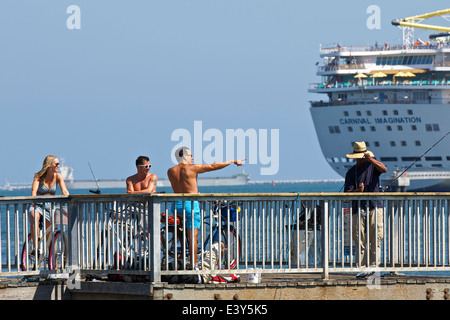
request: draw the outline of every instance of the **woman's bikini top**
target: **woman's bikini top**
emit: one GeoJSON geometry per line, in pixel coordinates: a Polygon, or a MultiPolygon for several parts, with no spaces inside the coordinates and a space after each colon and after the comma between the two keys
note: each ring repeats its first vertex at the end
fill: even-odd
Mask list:
{"type": "Polygon", "coordinates": [[[40,182],[37,191],[37,195],[45,195],[49,194],[51,195],[55,195],[56,191],[56,182],[49,190],[48,188],[45,184],[41,183],[40,182]]]}

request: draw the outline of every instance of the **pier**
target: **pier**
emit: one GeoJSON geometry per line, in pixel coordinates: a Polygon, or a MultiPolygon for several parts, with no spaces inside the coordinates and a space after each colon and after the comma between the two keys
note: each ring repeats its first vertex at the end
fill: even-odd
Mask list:
{"type": "Polygon", "coordinates": [[[403,299],[422,300],[447,299],[450,286],[449,193],[388,193],[356,195],[337,193],[301,194],[289,193],[285,194],[209,194],[187,195],[164,194],[146,195],[83,195],[44,197],[0,198],[1,263],[0,294],[1,299],[137,299],[160,300],[319,300],[403,299]],[[366,219],[364,212],[352,213],[351,201],[366,202],[379,199],[382,203],[383,218],[375,223],[383,226],[380,238],[380,251],[375,254],[379,265],[363,266],[356,259],[362,244],[370,247],[370,241],[362,242],[352,240],[351,215],[360,220],[366,219]],[[179,233],[171,231],[184,224],[190,217],[184,208],[176,212],[180,220],[170,221],[173,201],[198,201],[200,206],[201,226],[198,239],[199,253],[198,261],[199,271],[169,258],[175,256],[188,257],[188,246],[169,246],[179,240],[186,239],[186,227],[179,233]],[[48,238],[42,240],[43,251],[35,250],[29,238],[29,203],[50,203],[54,220],[48,238]],[[241,280],[237,283],[169,283],[167,277],[199,276],[205,278],[212,274],[226,276],[232,273],[239,275],[241,280]],[[221,268],[208,268],[207,252],[212,252],[214,243],[226,243],[226,249],[217,253],[221,268]],[[247,281],[247,274],[260,274],[260,282],[247,281]],[[367,272],[365,277],[355,278],[361,272],[367,272]],[[214,230],[219,230],[217,236],[213,237],[214,230]],[[217,204],[223,204],[218,212],[217,204]]]}
{"type": "Polygon", "coordinates": [[[356,279],[354,274],[332,274],[329,279],[324,280],[317,274],[302,274],[274,275],[263,276],[259,284],[249,283],[243,278],[240,283],[232,284],[170,284],[166,283],[154,284],[147,282],[118,282],[103,280],[92,281],[81,278],[78,288],[68,289],[67,280],[52,280],[36,277],[25,278],[20,277],[0,279],[0,300],[169,300],[178,301],[182,300],[213,301],[249,301],[256,300],[263,301],[294,300],[438,300],[446,301],[450,299],[450,277],[440,276],[410,276],[403,274],[384,274],[380,276],[371,276],[366,279],[356,279]]]}

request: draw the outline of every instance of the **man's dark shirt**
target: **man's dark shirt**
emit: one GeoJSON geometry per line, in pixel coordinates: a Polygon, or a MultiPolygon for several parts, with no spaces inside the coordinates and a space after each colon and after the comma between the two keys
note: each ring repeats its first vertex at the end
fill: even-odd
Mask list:
{"type": "MultiPolygon", "coordinates": [[[[353,191],[357,189],[360,183],[364,183],[364,192],[379,192],[379,178],[381,174],[371,162],[367,162],[360,165],[355,165],[347,171],[345,179],[345,184],[344,191],[353,191]]],[[[353,214],[357,214],[358,206],[358,202],[360,202],[360,208],[365,209],[366,205],[366,201],[362,200],[363,201],[352,201],[353,214]]],[[[382,208],[382,200],[374,201],[370,201],[369,208],[372,209],[375,207],[382,208]]]]}

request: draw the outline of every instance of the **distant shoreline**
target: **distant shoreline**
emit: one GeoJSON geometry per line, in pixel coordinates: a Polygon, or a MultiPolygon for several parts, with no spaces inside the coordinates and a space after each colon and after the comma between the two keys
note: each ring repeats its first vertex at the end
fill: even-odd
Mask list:
{"type": "Polygon", "coordinates": [[[306,183],[340,183],[344,182],[344,179],[332,179],[314,180],[310,180],[304,179],[306,180],[275,180],[267,181],[269,180],[259,181],[249,181],[248,184],[287,184],[306,183]]]}

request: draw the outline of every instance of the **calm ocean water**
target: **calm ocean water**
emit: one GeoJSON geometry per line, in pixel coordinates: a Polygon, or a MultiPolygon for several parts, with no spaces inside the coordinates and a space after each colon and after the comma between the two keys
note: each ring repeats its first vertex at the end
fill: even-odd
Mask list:
{"type": "MultiPolygon", "coordinates": [[[[199,187],[199,192],[202,193],[287,193],[294,192],[292,193],[329,192],[340,192],[343,186],[344,182],[326,181],[314,181],[312,182],[284,183],[261,183],[236,186],[223,186],[203,187],[199,187]]],[[[28,196],[32,193],[30,189],[23,189],[19,190],[0,190],[0,196],[8,197],[19,196],[28,196]]],[[[125,188],[115,188],[111,189],[101,189],[101,194],[121,194],[126,192],[125,188]]],[[[69,194],[91,194],[88,189],[69,189],[69,194]]],[[[172,193],[171,187],[158,187],[157,191],[161,192],[172,193]]],[[[59,189],[56,194],[60,194],[59,189]]]]}

